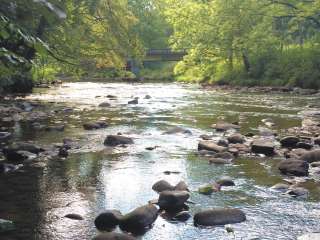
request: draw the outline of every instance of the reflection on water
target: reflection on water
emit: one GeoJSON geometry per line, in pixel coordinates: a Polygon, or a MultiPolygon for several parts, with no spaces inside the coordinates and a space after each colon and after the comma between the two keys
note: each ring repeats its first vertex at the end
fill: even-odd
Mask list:
{"type": "MultiPolygon", "coordinates": [[[[208,161],[195,154],[199,135],[210,132],[209,126],[218,120],[237,121],[242,125],[241,132],[255,131],[259,126],[263,126],[262,119],[273,118],[277,130],[299,125],[301,121],[299,113],[306,105],[316,103],[320,99],[303,96],[250,94],[230,94],[204,91],[193,85],[161,84],[77,83],[67,83],[60,87],[47,90],[40,90],[27,98],[41,101],[53,109],[63,106],[72,108],[73,112],[69,114],[58,113],[50,122],[67,124],[65,132],[41,132],[31,131],[28,125],[21,125],[14,137],[18,140],[33,140],[39,143],[52,145],[59,142],[66,137],[79,140],[81,148],[75,151],[65,160],[50,160],[45,169],[38,168],[26,169],[8,176],[0,176],[0,218],[12,219],[16,222],[19,230],[0,239],[35,239],[40,240],[91,239],[96,233],[93,223],[94,218],[105,209],[118,209],[125,213],[143,204],[157,196],[150,188],[156,180],[165,179],[174,184],[181,180],[185,180],[193,191],[200,186],[222,176],[232,176],[237,184],[209,197],[192,192],[192,199],[196,204],[191,206],[192,213],[204,208],[233,206],[243,209],[247,213],[248,221],[233,226],[236,239],[294,239],[302,233],[319,230],[320,219],[319,184],[309,180],[305,185],[311,192],[311,196],[306,200],[290,199],[272,191],[268,188],[283,179],[275,168],[276,160],[256,160],[239,159],[234,165],[222,166],[208,165],[208,161]],[[121,132],[134,138],[135,144],[127,148],[110,149],[103,147],[103,140],[107,134],[114,134],[121,132]],[[106,119],[110,124],[109,128],[87,132],[82,129],[82,123],[99,119],[106,119]],[[178,124],[192,130],[193,135],[162,135],[165,130],[178,124]],[[85,221],[75,221],[62,217],[69,213],[81,214],[85,221]],[[139,105],[127,105],[128,101],[139,96],[139,105]],[[99,104],[107,100],[112,106],[107,108],[98,108],[99,104]],[[165,175],[163,171],[180,171],[180,174],[165,175]],[[144,149],[151,146],[160,146],[153,151],[148,151],[144,149]],[[107,95],[118,96],[113,100],[108,99],[107,95]],[[143,98],[147,94],[152,96],[151,100],[143,98]]],[[[168,239],[234,239],[233,235],[228,234],[223,227],[211,228],[194,228],[191,218],[187,223],[170,223],[158,217],[153,229],[140,238],[145,240],[168,239]]]]}

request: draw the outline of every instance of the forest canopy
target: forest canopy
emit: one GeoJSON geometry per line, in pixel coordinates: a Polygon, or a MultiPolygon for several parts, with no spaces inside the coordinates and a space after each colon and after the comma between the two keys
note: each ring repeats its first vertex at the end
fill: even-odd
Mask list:
{"type": "Polygon", "coordinates": [[[84,76],[92,74],[96,76],[119,76],[127,74],[125,69],[128,58],[142,63],[146,49],[187,49],[187,55],[176,66],[174,70],[176,78],[183,81],[217,82],[223,84],[264,85],[287,85],[314,88],[320,88],[320,52],[319,48],[320,12],[320,0],[147,0],[27,0],[2,0],[0,4],[0,58],[1,88],[14,91],[17,87],[21,91],[32,89],[32,80],[53,79],[58,75],[69,76],[84,76]]]}

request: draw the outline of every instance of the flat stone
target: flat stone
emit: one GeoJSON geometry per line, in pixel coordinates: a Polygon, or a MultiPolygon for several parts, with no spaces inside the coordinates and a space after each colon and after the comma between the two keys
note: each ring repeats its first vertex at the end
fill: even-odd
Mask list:
{"type": "Polygon", "coordinates": [[[224,208],[216,208],[218,209],[214,209],[202,211],[195,214],[194,219],[194,223],[197,227],[197,225],[204,226],[211,226],[222,225],[238,223],[242,222],[246,220],[246,217],[244,212],[238,209],[224,208]]]}
{"type": "Polygon", "coordinates": [[[198,150],[206,150],[216,152],[216,153],[221,152],[227,151],[227,148],[225,147],[220,146],[215,143],[211,141],[200,141],[198,145],[198,150]]]}
{"type": "Polygon", "coordinates": [[[104,145],[109,146],[114,146],[121,145],[132,144],[134,143],[132,138],[127,137],[119,135],[108,135],[104,142],[104,145]]]}
{"type": "Polygon", "coordinates": [[[264,154],[268,156],[274,155],[275,146],[273,142],[263,139],[259,139],[261,140],[254,140],[251,146],[251,150],[253,153],[260,154],[264,154]]]}

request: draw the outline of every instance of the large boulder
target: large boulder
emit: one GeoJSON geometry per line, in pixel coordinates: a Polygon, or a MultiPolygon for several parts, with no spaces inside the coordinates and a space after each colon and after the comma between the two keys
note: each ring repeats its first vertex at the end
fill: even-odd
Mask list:
{"type": "Polygon", "coordinates": [[[109,146],[115,146],[119,145],[134,144],[133,139],[125,136],[119,135],[108,135],[105,140],[104,143],[104,145],[109,146]]]}
{"type": "Polygon", "coordinates": [[[120,222],[120,226],[121,230],[128,232],[133,232],[133,233],[142,231],[147,228],[151,226],[156,220],[158,216],[158,211],[157,207],[151,204],[147,204],[149,205],[142,206],[123,216],[120,222]]]}
{"type": "Polygon", "coordinates": [[[160,209],[167,210],[171,210],[180,209],[184,207],[185,202],[189,199],[190,195],[189,192],[185,191],[164,191],[160,193],[158,201],[158,206],[159,204],[160,209]]]}
{"type": "Polygon", "coordinates": [[[275,146],[273,142],[269,140],[261,139],[257,140],[255,140],[252,142],[251,149],[252,152],[258,154],[264,154],[268,156],[274,155],[275,151],[275,146]]]}
{"type": "Polygon", "coordinates": [[[94,240],[135,240],[136,238],[130,235],[124,234],[122,233],[112,232],[110,233],[104,233],[100,234],[97,236],[92,239],[94,240]]]}
{"type": "Polygon", "coordinates": [[[282,161],[281,161],[278,166],[278,167],[281,172],[282,173],[286,175],[303,176],[307,176],[308,174],[309,166],[307,162],[305,161],[298,160],[294,159],[287,159],[282,161]]]}
{"type": "Polygon", "coordinates": [[[240,143],[244,143],[245,141],[245,137],[242,135],[238,133],[234,133],[236,134],[233,134],[226,139],[230,142],[229,143],[235,144],[240,143]]]}
{"type": "Polygon", "coordinates": [[[160,193],[164,191],[170,191],[174,190],[175,187],[171,185],[171,184],[164,180],[161,180],[157,182],[152,186],[152,188],[155,192],[160,193]]]}
{"type": "Polygon", "coordinates": [[[309,163],[320,161],[320,150],[318,149],[319,150],[315,150],[307,152],[302,155],[300,159],[309,163]]]}
{"type": "Polygon", "coordinates": [[[295,148],[297,144],[300,140],[298,137],[294,136],[289,136],[282,138],[280,141],[282,147],[291,148],[295,148]]]}
{"type": "Polygon", "coordinates": [[[211,141],[200,141],[198,145],[198,149],[199,151],[201,150],[205,150],[212,151],[217,153],[227,151],[227,148],[225,147],[220,146],[215,143],[211,141]]]}
{"type": "Polygon", "coordinates": [[[117,210],[108,210],[98,215],[95,220],[94,223],[97,229],[101,231],[109,231],[113,229],[118,225],[119,225],[121,220],[122,216],[121,212],[117,210]]]}
{"type": "Polygon", "coordinates": [[[246,220],[246,216],[244,212],[238,209],[222,208],[216,208],[218,209],[214,209],[202,211],[195,214],[194,219],[194,225],[209,226],[222,225],[238,223],[242,222],[246,220]]]}

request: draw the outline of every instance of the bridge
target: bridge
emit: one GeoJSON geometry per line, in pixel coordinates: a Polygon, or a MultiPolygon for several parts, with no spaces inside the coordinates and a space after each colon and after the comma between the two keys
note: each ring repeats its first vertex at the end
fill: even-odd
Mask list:
{"type": "MultiPolygon", "coordinates": [[[[187,54],[187,50],[185,49],[177,50],[173,51],[172,49],[148,49],[142,62],[143,66],[151,62],[181,61],[186,54],[187,54]]],[[[138,75],[140,70],[140,68],[138,64],[132,59],[131,59],[127,61],[127,65],[126,69],[132,72],[136,75],[138,75]]]]}

